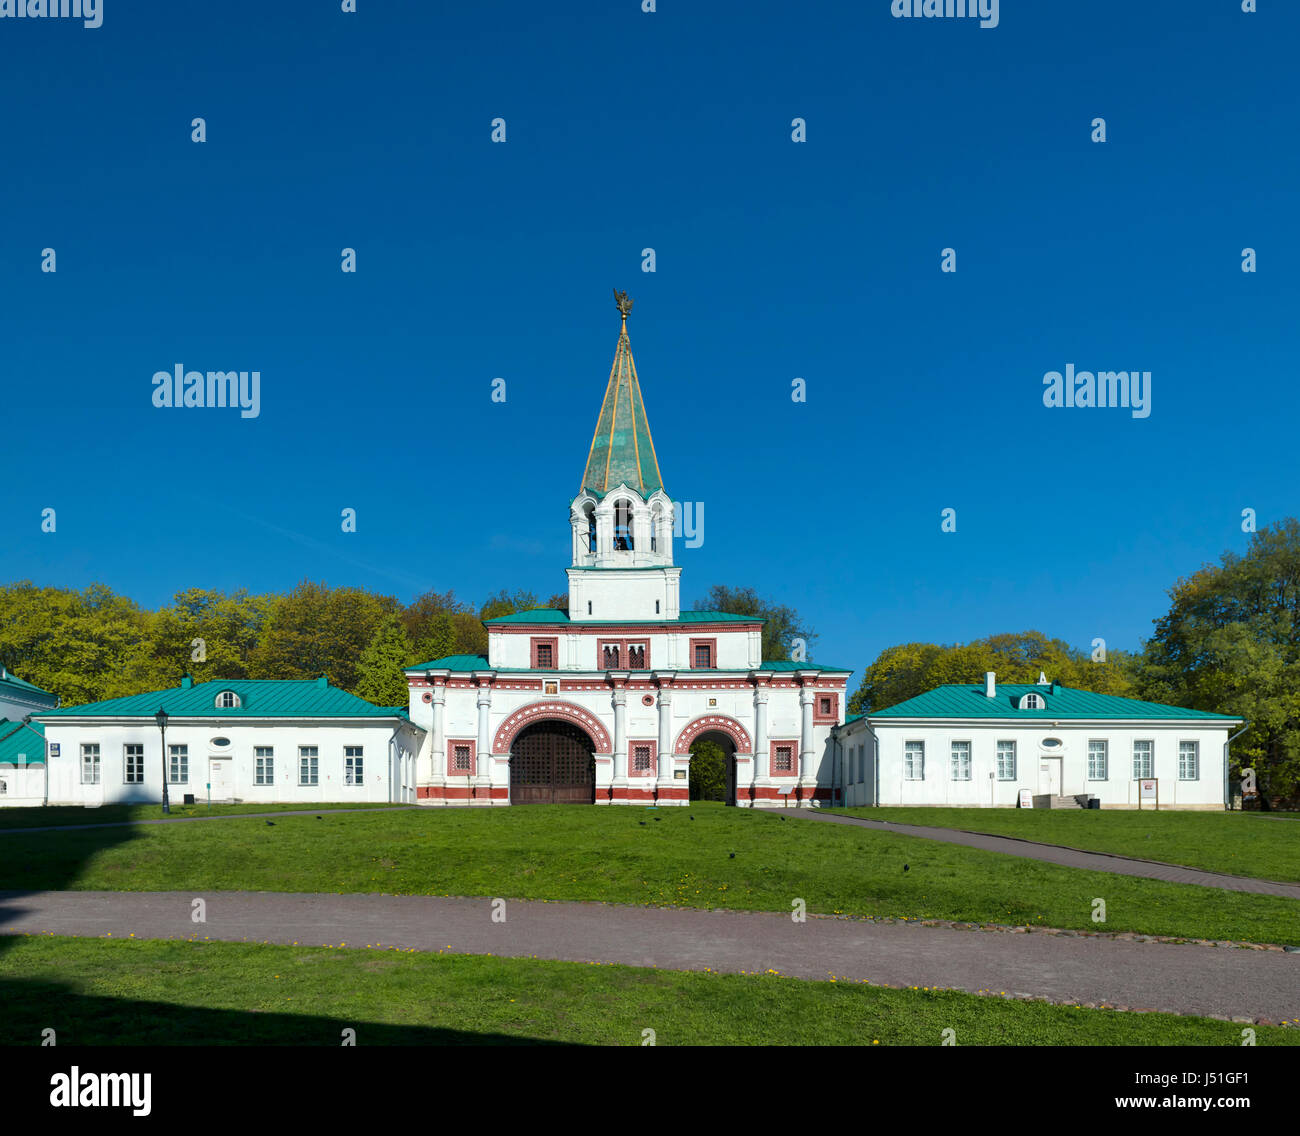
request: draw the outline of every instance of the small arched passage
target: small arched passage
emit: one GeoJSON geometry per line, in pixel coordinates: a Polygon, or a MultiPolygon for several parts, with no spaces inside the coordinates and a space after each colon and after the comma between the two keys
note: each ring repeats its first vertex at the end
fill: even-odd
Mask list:
{"type": "Polygon", "coordinates": [[[699,734],[690,742],[690,799],[695,800],[719,800],[730,806],[735,806],[737,795],[737,769],[735,741],[729,733],[711,728],[699,734]]]}

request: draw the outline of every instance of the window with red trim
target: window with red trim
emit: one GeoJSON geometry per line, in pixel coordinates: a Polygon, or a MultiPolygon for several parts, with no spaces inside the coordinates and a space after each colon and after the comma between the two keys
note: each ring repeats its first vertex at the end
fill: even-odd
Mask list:
{"type": "Polygon", "coordinates": [[[792,776],[798,774],[798,748],[797,743],[790,741],[771,741],[770,764],[772,776],[792,776]]]}
{"type": "Polygon", "coordinates": [[[716,639],[689,639],[689,656],[691,669],[715,669],[717,664],[716,639]]]}
{"type": "Polygon", "coordinates": [[[834,723],[839,721],[839,694],[835,692],[816,692],[814,698],[814,721],[821,723],[834,723]]]}
{"type": "Polygon", "coordinates": [[[656,773],[657,742],[648,740],[638,741],[634,740],[629,743],[629,775],[634,776],[652,776],[656,773]]]}
{"type": "Polygon", "coordinates": [[[476,741],[469,739],[449,739],[447,755],[447,771],[449,775],[460,776],[469,776],[474,772],[476,741]]]}
{"type": "Polygon", "coordinates": [[[558,638],[540,637],[532,637],[530,641],[531,664],[533,669],[541,669],[546,670],[555,669],[557,665],[558,647],[558,638]]]}

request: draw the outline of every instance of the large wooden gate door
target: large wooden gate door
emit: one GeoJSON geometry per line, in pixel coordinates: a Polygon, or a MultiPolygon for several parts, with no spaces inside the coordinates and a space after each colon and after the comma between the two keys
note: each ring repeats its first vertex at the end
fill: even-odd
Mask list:
{"type": "Polygon", "coordinates": [[[547,803],[574,803],[595,804],[595,767],[591,740],[580,727],[561,721],[544,721],[528,727],[517,735],[511,748],[511,803],[516,804],[547,803]]]}

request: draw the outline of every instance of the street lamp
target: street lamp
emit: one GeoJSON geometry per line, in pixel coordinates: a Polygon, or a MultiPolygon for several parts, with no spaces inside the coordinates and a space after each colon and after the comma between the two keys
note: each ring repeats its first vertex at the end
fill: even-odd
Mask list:
{"type": "Polygon", "coordinates": [[[155,715],[161,734],[162,768],[162,810],[165,815],[170,814],[167,769],[167,754],[165,738],[165,733],[168,714],[161,706],[155,715]]]}

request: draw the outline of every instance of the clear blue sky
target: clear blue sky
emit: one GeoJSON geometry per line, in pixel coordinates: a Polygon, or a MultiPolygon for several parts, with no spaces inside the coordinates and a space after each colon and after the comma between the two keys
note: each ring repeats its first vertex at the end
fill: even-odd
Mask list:
{"type": "Polygon", "coordinates": [[[1000,24],[891,18],[889,1],[662,0],[651,15],[635,0],[438,4],[361,1],[354,16],[334,2],[193,4],[106,0],[99,30],[62,20],[0,20],[0,372],[5,383],[0,578],[79,587],[99,580],[153,607],[187,586],[282,591],[305,577],[412,597],[431,586],[477,601],[501,587],[561,592],[569,553],[568,502],[577,490],[619,329],[612,287],[635,297],[630,333],[668,492],[705,505],[705,544],[678,552],[687,607],[713,582],[750,586],[799,610],[820,634],[814,658],[860,669],[896,641],[957,641],[1033,627],[1078,645],[1138,646],[1176,579],[1244,542],[1240,510],[1256,508],[1261,525],[1297,511],[1297,46],[1300,9],[1272,0],[1245,16],[1238,0],[1002,2],[1000,24]],[[261,371],[261,414],[154,408],[151,377],[175,367],[261,371]],[[1152,412],[1043,408],[1043,374],[1066,367],[1152,371],[1152,412]],[[358,250],[358,274],[339,271],[344,246],[358,250]],[[1239,271],[1245,246],[1258,249],[1259,273],[1239,271]],[[958,273],[940,273],[942,248],[957,249],[958,273]],[[1090,142],[1093,117],[1106,117],[1109,142],[1090,142]],[[958,532],[940,533],[940,511],[957,509],[958,532]],[[42,248],[57,249],[57,274],[40,272],[42,248]],[[342,508],[358,510],[358,532],[340,532],[342,508]],[[807,379],[808,403],[790,401],[792,378],[807,379]],[[207,119],[208,142],[189,141],[194,116],[207,119]],[[807,143],[790,141],[793,117],[807,119],[807,143]],[[493,378],[507,379],[507,403],[489,400],[493,378]],[[496,116],[507,120],[507,144],[489,141],[496,116]],[[39,531],[45,507],[57,509],[57,533],[39,531]],[[657,273],[640,271],[644,247],[657,250],[657,273]]]}

